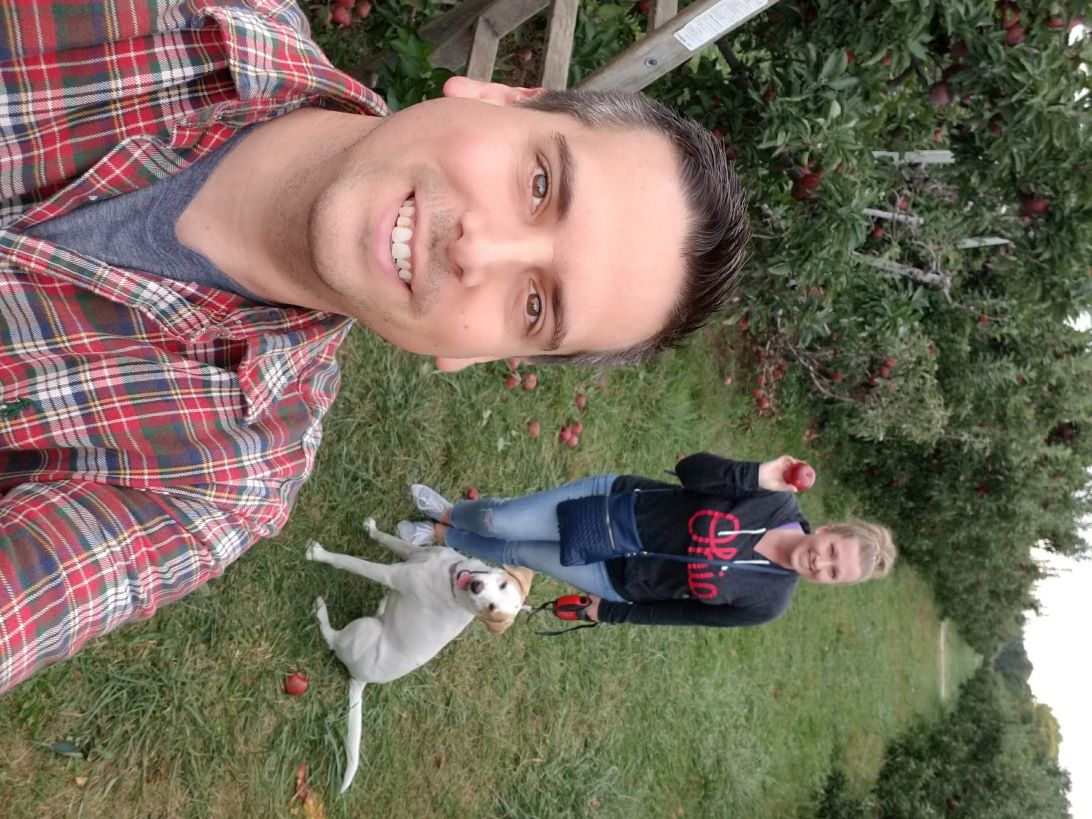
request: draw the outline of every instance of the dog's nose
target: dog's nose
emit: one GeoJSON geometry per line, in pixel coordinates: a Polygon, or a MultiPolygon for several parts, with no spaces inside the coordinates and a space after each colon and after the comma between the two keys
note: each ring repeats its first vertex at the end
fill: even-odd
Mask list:
{"type": "Polygon", "coordinates": [[[484,584],[479,580],[474,579],[470,582],[469,587],[472,593],[476,595],[481,592],[484,584]]]}

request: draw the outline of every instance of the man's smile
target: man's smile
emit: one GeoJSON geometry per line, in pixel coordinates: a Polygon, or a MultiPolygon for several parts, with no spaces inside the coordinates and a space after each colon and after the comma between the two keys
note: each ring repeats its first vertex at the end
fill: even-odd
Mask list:
{"type": "Polygon", "coordinates": [[[407,285],[412,287],[413,275],[413,266],[412,243],[416,222],[415,215],[416,211],[414,198],[412,194],[399,207],[398,214],[391,232],[391,242],[390,246],[391,254],[399,276],[407,285]]]}

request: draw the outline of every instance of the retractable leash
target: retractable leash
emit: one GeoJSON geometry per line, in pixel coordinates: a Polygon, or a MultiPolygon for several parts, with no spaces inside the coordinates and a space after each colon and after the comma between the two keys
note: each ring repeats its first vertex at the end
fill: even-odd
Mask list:
{"type": "Polygon", "coordinates": [[[589,620],[586,611],[591,604],[590,598],[584,594],[571,594],[561,596],[554,600],[544,602],[530,612],[529,617],[547,610],[559,619],[570,621],[584,621],[579,625],[564,629],[548,631],[536,630],[536,635],[549,637],[556,636],[580,629],[598,626],[598,622],[589,620]]]}

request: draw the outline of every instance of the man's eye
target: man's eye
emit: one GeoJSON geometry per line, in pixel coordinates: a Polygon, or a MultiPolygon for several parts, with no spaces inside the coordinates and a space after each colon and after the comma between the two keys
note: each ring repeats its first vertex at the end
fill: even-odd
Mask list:
{"type": "Polygon", "coordinates": [[[542,301],[542,296],[532,287],[528,294],[525,306],[525,311],[529,325],[533,327],[537,322],[541,315],[543,306],[542,301]]]}
{"type": "Polygon", "coordinates": [[[531,186],[533,205],[532,212],[537,211],[549,193],[549,176],[545,169],[540,164],[536,168],[531,180],[531,186]]]}

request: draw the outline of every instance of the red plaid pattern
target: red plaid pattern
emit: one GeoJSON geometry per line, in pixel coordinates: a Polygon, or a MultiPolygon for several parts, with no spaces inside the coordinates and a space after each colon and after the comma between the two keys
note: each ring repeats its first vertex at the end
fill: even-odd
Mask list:
{"type": "Polygon", "coordinates": [[[336,395],[340,376],[334,356],[350,325],[348,319],[314,311],[255,306],[232,294],[115,268],[24,235],[22,229],[92,200],[131,191],[173,174],[219,146],[239,128],[312,104],[373,116],[387,113],[380,98],[331,66],[310,38],[302,12],[290,2],[18,2],[0,5],[0,303],[0,692],[122,623],[144,617],[214,577],[258,539],[278,532],[311,469],[321,436],[321,421],[336,395]]]}

